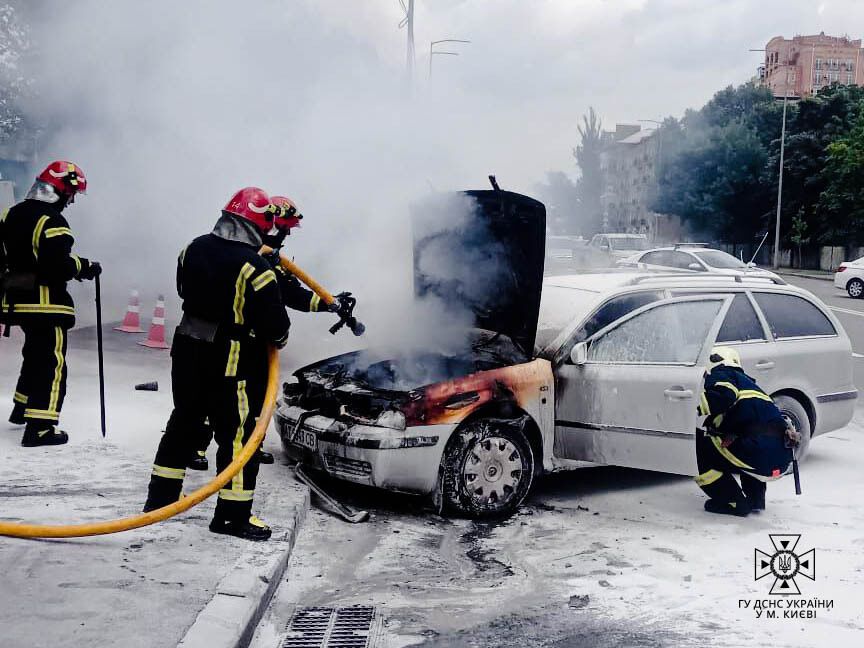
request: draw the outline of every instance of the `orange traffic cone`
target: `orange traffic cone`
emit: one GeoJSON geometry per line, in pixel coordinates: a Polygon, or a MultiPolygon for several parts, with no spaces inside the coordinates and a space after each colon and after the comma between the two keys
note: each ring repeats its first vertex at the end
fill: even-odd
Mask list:
{"type": "Polygon", "coordinates": [[[146,347],[160,349],[166,349],[170,348],[165,339],[165,311],[164,296],[159,294],[151,325],[149,329],[147,339],[143,341],[139,341],[138,344],[146,347]]]}
{"type": "Polygon", "coordinates": [[[129,304],[125,315],[121,325],[113,328],[114,330],[129,333],[140,333],[144,332],[140,325],[140,317],[139,294],[137,290],[133,290],[131,293],[129,304]]]}

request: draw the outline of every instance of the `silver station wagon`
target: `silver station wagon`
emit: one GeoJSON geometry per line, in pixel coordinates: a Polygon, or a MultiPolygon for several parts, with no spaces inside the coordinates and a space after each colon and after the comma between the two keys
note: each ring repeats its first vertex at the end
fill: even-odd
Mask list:
{"type": "Polygon", "coordinates": [[[710,348],[717,342],[737,348],[745,368],[774,399],[803,437],[802,456],[813,437],[848,424],[856,402],[850,341],[837,319],[812,294],[773,278],[615,270],[566,276],[543,276],[545,215],[542,203],[505,191],[470,191],[463,196],[477,203],[472,226],[429,236],[415,226],[415,287],[418,295],[457,296],[476,314],[462,350],[447,353],[424,347],[411,354],[381,355],[373,349],[335,356],[299,369],[285,386],[274,418],[287,454],[334,477],[364,485],[427,496],[442,510],[474,517],[503,516],[518,508],[538,474],[593,464],[607,464],[689,475],[696,474],[694,439],[700,393],[710,348]],[[485,267],[494,270],[497,288],[474,294],[459,279],[485,267]],[[459,268],[444,281],[426,271],[434,267],[459,268]],[[429,254],[448,263],[425,264],[429,254]]]}
{"type": "Polygon", "coordinates": [[[693,435],[697,424],[696,405],[702,385],[706,354],[715,343],[738,349],[744,368],[775,401],[788,420],[802,433],[801,458],[806,454],[811,438],[844,426],[852,419],[857,394],[853,381],[851,344],[840,323],[813,294],[777,279],[711,275],[685,277],[678,274],[623,273],[550,277],[545,280],[537,344],[543,348],[539,355],[550,358],[556,375],[555,454],[558,459],[576,459],[683,474],[695,474],[693,435]]]}

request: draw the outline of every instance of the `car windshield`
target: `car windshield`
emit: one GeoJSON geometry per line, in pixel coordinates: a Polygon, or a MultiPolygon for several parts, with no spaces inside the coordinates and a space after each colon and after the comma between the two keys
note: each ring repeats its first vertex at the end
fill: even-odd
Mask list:
{"type": "Polygon", "coordinates": [[[709,266],[716,268],[727,269],[742,269],[748,267],[745,263],[732,255],[719,250],[701,250],[690,252],[709,266]]]}
{"type": "Polygon", "coordinates": [[[601,298],[600,293],[594,291],[554,286],[544,286],[542,293],[537,333],[535,342],[535,346],[542,349],[549,345],[567,326],[577,319],[582,319],[601,298]]]}
{"type": "Polygon", "coordinates": [[[640,251],[648,249],[648,243],[647,238],[636,236],[630,236],[626,237],[610,237],[609,241],[612,249],[620,251],[640,251]]]}

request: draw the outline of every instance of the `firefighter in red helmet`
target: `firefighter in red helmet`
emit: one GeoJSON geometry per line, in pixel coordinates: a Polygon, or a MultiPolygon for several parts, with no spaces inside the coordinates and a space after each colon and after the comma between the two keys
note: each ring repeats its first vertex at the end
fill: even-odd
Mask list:
{"type": "Polygon", "coordinates": [[[286,307],[303,312],[333,312],[338,313],[346,308],[348,300],[354,300],[349,292],[338,293],[335,297],[337,302],[329,307],[321,301],[318,295],[302,286],[297,278],[280,267],[278,260],[278,251],[281,247],[286,236],[290,235],[292,229],[300,227],[303,217],[292,200],[284,196],[271,196],[271,202],[280,209],[274,221],[275,234],[265,237],[265,244],[273,248],[276,252],[270,259],[278,278],[283,301],[286,307]]]}
{"type": "Polygon", "coordinates": [[[9,421],[17,425],[25,424],[22,446],[63,445],[68,441],[68,434],[56,429],[65,396],[67,372],[66,360],[67,332],[75,323],[74,303],[66,287],[70,279],[92,280],[101,272],[101,265],[72,253],[74,239],[68,223],[62,212],[79,194],[86,191],[87,179],[80,167],[69,161],[54,161],[39,174],[24,200],[0,215],[0,313],[7,336],[10,324],[20,326],[24,333],[23,361],[13,400],[13,408],[9,421]]]}
{"type": "MultiPolygon", "coordinates": [[[[257,415],[263,404],[267,379],[267,345],[273,344],[281,348],[287,341],[290,323],[282,303],[277,278],[269,263],[259,253],[265,234],[271,230],[278,211],[262,188],[248,187],[237,192],[226,205],[212,232],[194,239],[179,255],[176,286],[183,303],[183,316],[177,328],[172,347],[172,387],[174,407],[157,451],[144,510],[150,511],[179,500],[188,460],[197,442],[198,432],[208,418],[217,442],[217,467],[220,472],[235,458],[254,430],[257,415]]],[[[268,540],[271,529],[251,513],[259,461],[256,455],[220,492],[210,530],[251,540],[268,540]]]]}
{"type": "MultiPolygon", "coordinates": [[[[284,196],[270,196],[270,202],[277,207],[273,222],[273,227],[263,238],[264,244],[274,249],[274,253],[266,257],[270,262],[277,279],[283,304],[287,308],[302,312],[339,312],[350,305],[346,301],[352,298],[350,293],[341,293],[336,296],[337,302],[329,308],[314,292],[303,287],[295,277],[281,268],[278,262],[278,251],[282,246],[284,240],[294,228],[298,228],[303,217],[292,200],[284,196]]],[[[213,435],[211,426],[206,422],[199,429],[199,440],[189,459],[187,467],[194,470],[208,470],[209,464],[205,454],[213,435]]],[[[272,454],[260,448],[256,454],[260,464],[272,464],[275,460],[272,454]]]]}

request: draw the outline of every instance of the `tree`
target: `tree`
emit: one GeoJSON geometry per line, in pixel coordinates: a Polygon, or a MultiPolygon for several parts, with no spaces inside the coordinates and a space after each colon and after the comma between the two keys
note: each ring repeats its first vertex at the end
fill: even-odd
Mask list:
{"type": "Polygon", "coordinates": [[[810,242],[810,237],[807,235],[808,227],[803,208],[802,207],[792,220],[790,236],[790,241],[797,247],[798,253],[798,268],[803,267],[803,259],[802,246],[810,242]]]}
{"type": "Polygon", "coordinates": [[[603,216],[601,198],[604,188],[604,179],[601,161],[603,148],[602,123],[592,106],[588,114],[582,116],[582,122],[578,127],[580,142],[573,150],[573,155],[581,173],[576,185],[579,206],[578,221],[573,230],[579,229],[583,235],[589,236],[601,230],[603,216]]]}
{"type": "MultiPolygon", "coordinates": [[[[848,213],[827,208],[825,204],[820,208],[821,197],[832,185],[836,185],[836,169],[829,167],[829,149],[834,141],[844,141],[852,131],[864,104],[864,90],[855,86],[834,86],[821,90],[818,96],[801,101],[791,114],[788,126],[785,157],[783,208],[781,220],[784,238],[789,239],[792,220],[801,213],[806,218],[811,238],[816,242],[825,244],[846,243],[849,230],[846,224],[848,213]]],[[[773,185],[778,182],[779,159],[779,139],[771,144],[772,153],[768,165],[769,180],[773,185]]],[[[847,181],[855,182],[851,177],[847,181]]]]}
{"type": "Polygon", "coordinates": [[[664,155],[660,165],[658,195],[652,207],[655,211],[677,215],[697,238],[735,242],[750,241],[765,225],[771,211],[771,196],[765,172],[769,154],[765,140],[755,125],[772,120],[773,100],[770,93],[749,83],[736,88],[729,87],[719,92],[699,111],[689,110],[680,121],[668,118],[662,127],[664,155]]]}
{"type": "Polygon", "coordinates": [[[24,117],[19,106],[19,101],[27,90],[28,84],[21,70],[21,60],[29,45],[27,29],[19,19],[15,8],[9,4],[2,4],[0,8],[0,142],[10,138],[24,125],[24,117]]]}
{"type": "Polygon", "coordinates": [[[661,170],[658,197],[653,207],[658,212],[676,214],[698,238],[735,242],[750,241],[764,226],[771,203],[770,193],[764,182],[763,173],[768,156],[754,132],[739,121],[688,136],[687,147],[664,164],[661,170]]]}
{"type": "Polygon", "coordinates": [[[546,182],[538,184],[535,189],[538,198],[545,204],[547,211],[547,226],[554,234],[571,234],[575,232],[574,227],[577,222],[580,211],[580,201],[576,185],[565,172],[556,171],[547,173],[546,182]]]}
{"type": "Polygon", "coordinates": [[[864,240],[864,104],[859,109],[855,125],[848,135],[828,145],[825,171],[826,187],[819,198],[817,208],[824,228],[823,239],[845,243],[864,240]]]}

